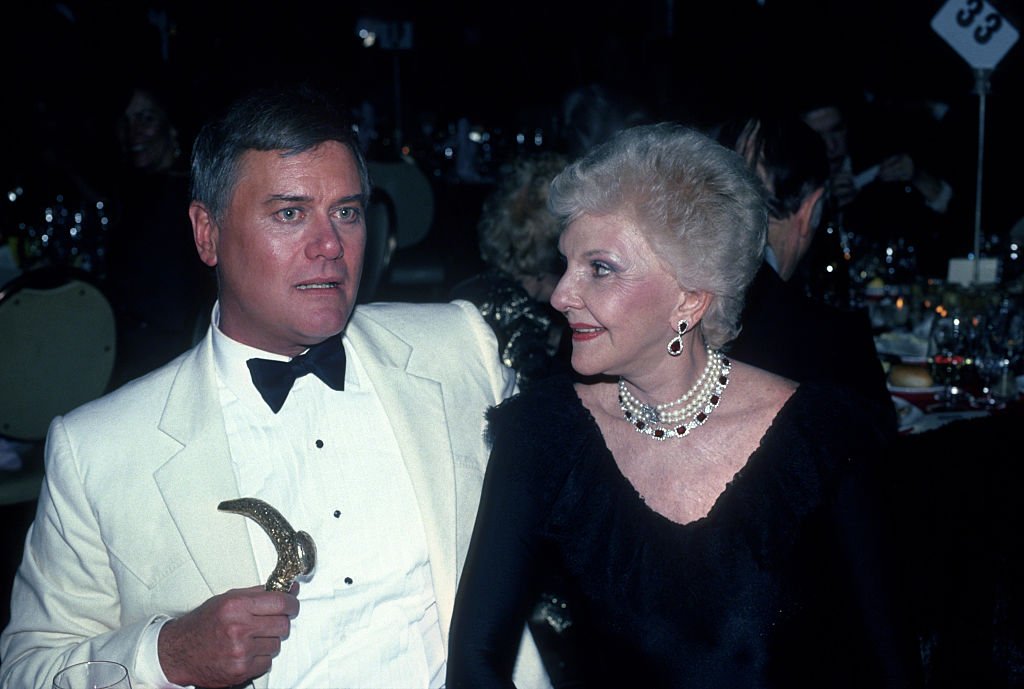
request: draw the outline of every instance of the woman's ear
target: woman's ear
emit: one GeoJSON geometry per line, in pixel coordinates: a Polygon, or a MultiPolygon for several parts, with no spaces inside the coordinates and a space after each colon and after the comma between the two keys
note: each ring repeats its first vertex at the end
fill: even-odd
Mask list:
{"type": "Polygon", "coordinates": [[[195,244],[200,258],[206,266],[215,267],[218,262],[217,250],[219,238],[219,227],[206,207],[201,203],[193,201],[189,208],[189,216],[192,224],[195,244]]]}
{"type": "Polygon", "coordinates": [[[710,293],[703,291],[682,291],[680,299],[675,310],[675,322],[670,324],[673,329],[677,327],[678,321],[685,320],[688,324],[688,330],[692,329],[699,323],[710,304],[711,298],[710,293]]]}

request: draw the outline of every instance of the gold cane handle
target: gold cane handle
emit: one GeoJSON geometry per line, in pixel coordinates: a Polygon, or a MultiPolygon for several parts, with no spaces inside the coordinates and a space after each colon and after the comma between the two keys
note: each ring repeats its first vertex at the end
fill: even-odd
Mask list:
{"type": "Polygon", "coordinates": [[[277,564],[266,583],[266,590],[286,592],[290,590],[295,578],[302,574],[309,574],[316,565],[316,548],[312,537],[304,531],[296,531],[276,509],[264,501],[254,498],[240,498],[221,502],[218,506],[219,510],[243,515],[254,520],[269,536],[276,550],[278,558],[277,564]]]}

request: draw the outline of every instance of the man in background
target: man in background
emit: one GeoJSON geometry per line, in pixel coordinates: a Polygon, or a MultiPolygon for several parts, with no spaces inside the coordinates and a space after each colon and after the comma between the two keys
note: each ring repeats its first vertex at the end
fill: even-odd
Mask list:
{"type": "Polygon", "coordinates": [[[885,374],[876,352],[870,322],[863,310],[845,310],[810,298],[793,277],[811,245],[822,218],[827,201],[829,169],[824,144],[811,129],[793,115],[769,114],[744,120],[739,130],[726,128],[720,138],[743,155],[763,181],[768,195],[769,223],[764,262],[749,289],[740,334],[729,349],[731,356],[802,383],[811,381],[836,383],[858,394],[876,407],[880,426],[894,433],[897,426],[896,414],[886,385],[885,374]]]}

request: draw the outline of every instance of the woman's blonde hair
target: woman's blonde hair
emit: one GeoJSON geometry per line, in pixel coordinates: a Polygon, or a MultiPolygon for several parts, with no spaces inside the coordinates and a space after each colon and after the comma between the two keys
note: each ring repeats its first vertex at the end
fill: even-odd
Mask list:
{"type": "Polygon", "coordinates": [[[546,152],[518,157],[505,172],[498,187],[484,203],[478,227],[478,238],[481,256],[485,263],[498,268],[515,277],[536,276],[548,273],[558,275],[561,271],[561,263],[557,248],[560,224],[548,207],[548,194],[551,181],[569,162],[562,154],[546,152]]]}

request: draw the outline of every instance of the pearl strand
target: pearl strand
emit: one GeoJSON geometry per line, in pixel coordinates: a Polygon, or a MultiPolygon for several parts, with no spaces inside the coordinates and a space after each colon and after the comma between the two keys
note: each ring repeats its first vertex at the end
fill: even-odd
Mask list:
{"type": "Polygon", "coordinates": [[[636,399],[626,388],[624,380],[619,380],[619,403],[625,419],[638,431],[659,440],[687,435],[694,428],[703,424],[718,405],[724,390],[728,386],[731,363],[719,350],[708,350],[709,361],[697,383],[680,398],[674,402],[657,405],[647,405],[636,399]],[[664,414],[661,412],[685,401],[691,397],[695,398],[682,409],[664,414]],[[676,423],[689,416],[693,417],[685,423],[676,423]],[[662,421],[669,422],[668,426],[660,425],[662,421]]]}
{"type": "Polygon", "coordinates": [[[652,423],[673,422],[692,415],[705,406],[711,393],[711,386],[707,383],[716,379],[721,375],[723,358],[720,352],[709,350],[707,363],[703,372],[694,385],[678,399],[672,402],[653,405],[649,405],[640,401],[630,393],[623,380],[619,380],[619,393],[623,404],[636,416],[652,423]],[[693,398],[684,408],[673,411],[667,411],[688,401],[693,398]]]}

